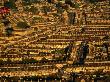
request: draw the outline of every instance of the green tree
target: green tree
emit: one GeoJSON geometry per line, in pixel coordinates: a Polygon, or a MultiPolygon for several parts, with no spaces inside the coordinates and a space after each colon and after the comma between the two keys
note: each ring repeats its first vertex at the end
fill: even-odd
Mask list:
{"type": "Polygon", "coordinates": [[[76,3],[74,5],[75,8],[79,8],[80,4],[76,3]]]}
{"type": "Polygon", "coordinates": [[[94,4],[98,2],[98,0],[89,0],[89,2],[94,4]]]}
{"type": "Polygon", "coordinates": [[[50,52],[53,54],[64,54],[64,50],[62,48],[61,50],[57,50],[50,52]]]}
{"type": "Polygon", "coordinates": [[[31,59],[27,58],[24,58],[26,59],[22,59],[22,63],[25,63],[23,64],[28,63],[36,63],[38,61],[32,58],[31,59]]]}
{"type": "Polygon", "coordinates": [[[29,9],[29,12],[32,12],[34,14],[39,10],[33,6],[29,9]]]}
{"type": "Polygon", "coordinates": [[[7,28],[5,29],[7,37],[8,36],[12,35],[13,30],[14,31],[12,27],[11,28],[7,28]]]}
{"type": "Polygon", "coordinates": [[[47,12],[50,12],[50,8],[48,6],[44,6],[43,5],[42,10],[47,16],[47,12]]]}
{"type": "Polygon", "coordinates": [[[27,7],[23,9],[28,12],[32,12],[34,14],[39,13],[38,9],[36,7],[32,6],[30,7],[32,8],[27,7]]]}
{"type": "Polygon", "coordinates": [[[20,28],[25,29],[31,27],[25,22],[20,21],[20,22],[17,23],[17,27],[20,28]]]}
{"type": "Polygon", "coordinates": [[[0,65],[4,64],[3,63],[3,60],[0,60],[0,65]]]}
{"type": "Polygon", "coordinates": [[[42,59],[43,63],[44,62],[48,61],[48,58],[47,60],[44,56],[42,59]]]}
{"type": "Polygon", "coordinates": [[[23,5],[27,6],[25,5],[31,5],[33,3],[40,3],[40,0],[23,0],[23,5]]]}
{"type": "Polygon", "coordinates": [[[16,7],[15,0],[11,0],[4,2],[4,6],[9,8],[12,9],[18,9],[16,7]]]}

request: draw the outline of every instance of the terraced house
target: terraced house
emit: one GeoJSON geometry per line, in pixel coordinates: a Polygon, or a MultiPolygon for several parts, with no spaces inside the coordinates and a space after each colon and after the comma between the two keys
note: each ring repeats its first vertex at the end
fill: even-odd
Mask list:
{"type": "Polygon", "coordinates": [[[0,81],[3,82],[109,82],[110,80],[110,0],[1,0],[0,3],[1,10],[0,11],[0,81]],[[4,12],[8,9],[9,9],[8,13],[4,12]]]}

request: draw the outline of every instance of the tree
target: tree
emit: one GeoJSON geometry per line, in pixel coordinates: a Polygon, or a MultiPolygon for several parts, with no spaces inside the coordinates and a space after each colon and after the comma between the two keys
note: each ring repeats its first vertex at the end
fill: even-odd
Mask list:
{"type": "Polygon", "coordinates": [[[2,24],[3,22],[4,26],[7,26],[11,23],[10,22],[6,17],[7,16],[2,16],[2,24]]]}
{"type": "Polygon", "coordinates": [[[24,6],[29,5],[31,5],[33,3],[40,3],[40,0],[23,0],[23,4],[24,6]]]}
{"type": "Polygon", "coordinates": [[[108,52],[110,50],[108,49],[109,43],[103,43],[103,46],[106,50],[108,60],[110,60],[110,56],[108,52]]]}
{"type": "Polygon", "coordinates": [[[50,8],[46,6],[43,6],[42,8],[44,13],[47,15],[47,12],[51,11],[50,10],[50,8]]]}
{"type": "Polygon", "coordinates": [[[3,65],[3,60],[0,60],[0,65],[3,65]]]}
{"type": "Polygon", "coordinates": [[[12,62],[10,58],[8,58],[6,62],[6,64],[11,64],[12,62]]]}
{"type": "Polygon", "coordinates": [[[80,4],[76,3],[71,7],[78,8],[79,8],[80,4]]]}
{"type": "Polygon", "coordinates": [[[47,0],[48,3],[52,3],[52,0],[47,0]]]}
{"type": "Polygon", "coordinates": [[[5,2],[4,3],[4,7],[7,7],[11,9],[17,9],[15,3],[15,1],[14,0],[10,0],[5,2]]]}
{"type": "Polygon", "coordinates": [[[97,0],[89,0],[89,2],[94,4],[99,1],[97,0]]]}
{"type": "Polygon", "coordinates": [[[50,52],[53,54],[65,54],[64,50],[62,48],[61,50],[57,50],[50,52]]]}
{"type": "Polygon", "coordinates": [[[44,56],[42,59],[42,62],[47,62],[48,60],[48,58],[47,60],[44,56]]]}
{"type": "Polygon", "coordinates": [[[78,74],[76,73],[70,73],[70,78],[72,78],[72,82],[75,82],[75,80],[78,76],[78,74]]]}
{"type": "Polygon", "coordinates": [[[12,27],[11,28],[7,28],[5,29],[7,37],[8,36],[12,35],[13,30],[14,31],[12,27]]]}
{"type": "Polygon", "coordinates": [[[94,82],[98,82],[98,80],[104,80],[105,78],[104,77],[100,77],[101,75],[104,76],[106,74],[103,73],[103,69],[101,69],[97,71],[96,70],[94,74],[97,76],[94,78],[94,82]]]}
{"type": "Polygon", "coordinates": [[[10,23],[11,22],[7,19],[3,19],[3,22],[1,22],[5,25],[3,26],[8,26],[10,23]]]}
{"type": "Polygon", "coordinates": [[[59,9],[61,7],[61,3],[59,2],[55,4],[57,6],[55,7],[59,9]]]}
{"type": "Polygon", "coordinates": [[[26,59],[22,59],[22,63],[36,63],[37,61],[35,59],[31,58],[32,59],[24,58],[26,59]]]}
{"type": "Polygon", "coordinates": [[[63,59],[66,60],[69,58],[72,52],[72,48],[73,46],[74,45],[70,44],[64,49],[64,53],[66,54],[63,59]]]}
{"type": "Polygon", "coordinates": [[[74,12],[69,12],[68,14],[69,20],[69,24],[72,25],[76,22],[75,21],[76,13],[74,12]]]}
{"type": "Polygon", "coordinates": [[[43,20],[43,18],[41,17],[36,17],[38,16],[32,18],[32,23],[35,24],[35,23],[43,20]]]}
{"type": "Polygon", "coordinates": [[[81,28],[80,32],[83,33],[85,32],[85,28],[81,28]]]}
{"type": "Polygon", "coordinates": [[[110,39],[109,38],[109,35],[105,35],[103,39],[106,40],[110,39]]]}
{"type": "Polygon", "coordinates": [[[32,12],[33,14],[37,14],[35,13],[39,10],[33,6],[31,6],[31,9],[30,7],[29,12],[32,12]]]}
{"type": "Polygon", "coordinates": [[[32,12],[34,14],[39,13],[38,9],[36,7],[32,6],[30,7],[32,8],[27,7],[23,9],[28,12],[32,12]]]}
{"type": "Polygon", "coordinates": [[[78,50],[77,51],[77,52],[79,56],[78,64],[84,64],[84,60],[86,57],[89,51],[89,47],[87,43],[86,42],[82,42],[78,50]]]}
{"type": "Polygon", "coordinates": [[[65,0],[65,4],[67,4],[71,6],[72,6],[72,4],[71,0],[65,0]]]}
{"type": "Polygon", "coordinates": [[[26,29],[30,27],[26,22],[21,22],[21,21],[17,23],[17,27],[24,29],[26,29]]]}

